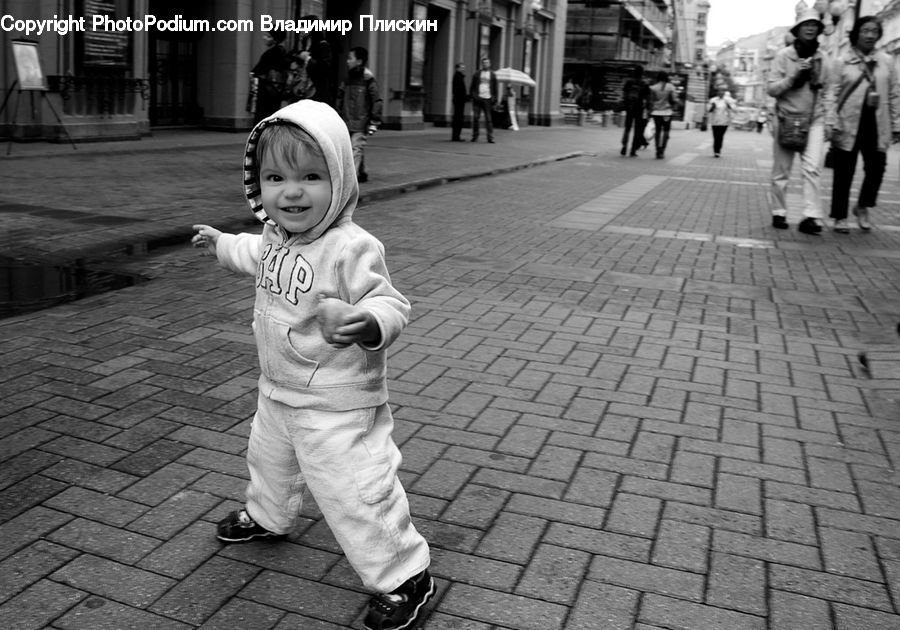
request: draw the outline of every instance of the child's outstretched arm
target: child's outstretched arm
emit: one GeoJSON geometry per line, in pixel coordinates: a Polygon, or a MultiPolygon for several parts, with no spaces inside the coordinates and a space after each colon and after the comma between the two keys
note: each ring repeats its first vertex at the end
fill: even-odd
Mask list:
{"type": "Polygon", "coordinates": [[[198,233],[191,239],[194,247],[206,248],[211,254],[216,256],[221,266],[236,272],[254,275],[260,258],[261,236],[250,234],[230,234],[224,233],[208,225],[200,224],[192,226],[198,233]]]}
{"type": "Polygon", "coordinates": [[[210,255],[216,256],[216,246],[220,237],[222,232],[210,226],[202,224],[198,224],[191,227],[198,232],[191,240],[193,246],[199,248],[206,248],[210,255]]]}

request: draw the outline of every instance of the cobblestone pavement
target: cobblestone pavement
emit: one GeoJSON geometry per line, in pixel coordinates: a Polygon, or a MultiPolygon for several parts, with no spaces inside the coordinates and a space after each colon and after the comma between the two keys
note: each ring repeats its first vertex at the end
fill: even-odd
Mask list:
{"type": "MultiPolygon", "coordinates": [[[[373,170],[389,199],[373,194],[356,219],[384,241],[393,280],[413,303],[413,320],[390,352],[390,389],[404,461],[401,474],[418,525],[432,544],[438,595],[417,627],[429,630],[703,630],[894,629],[900,627],[900,342],[900,191],[894,152],[872,233],[805,235],[771,228],[765,205],[769,136],[729,131],[722,159],[712,158],[708,133],[675,131],[667,160],[619,158],[615,129],[583,128],[498,134],[498,145],[440,145],[436,132],[398,138],[373,170]],[[489,161],[506,172],[481,178],[489,161]],[[856,358],[868,352],[868,373],[856,358]]],[[[247,476],[243,454],[255,400],[256,358],[249,326],[253,290],[187,246],[167,247],[115,263],[152,281],[0,322],[0,628],[69,630],[210,628],[332,630],[360,627],[367,597],[311,501],[305,505],[301,527],[284,543],[222,546],[213,539],[214,522],[240,503],[247,476]]],[[[2,203],[81,211],[87,216],[49,219],[22,207],[10,249],[28,243],[31,257],[66,251],[120,248],[120,225],[88,223],[114,215],[152,241],[213,213],[232,226],[241,220],[239,193],[224,189],[239,141],[205,147],[129,149],[113,160],[18,147],[2,165],[2,203]],[[99,160],[103,171],[85,180],[84,160],[99,160]],[[95,196],[111,200],[116,213],[104,212],[95,196]],[[163,215],[166,225],[144,226],[163,215]]]]}

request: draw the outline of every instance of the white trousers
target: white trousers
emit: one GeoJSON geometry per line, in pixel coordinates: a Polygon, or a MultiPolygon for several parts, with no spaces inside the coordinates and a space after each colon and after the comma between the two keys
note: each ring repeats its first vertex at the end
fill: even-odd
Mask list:
{"type": "Polygon", "coordinates": [[[304,488],[308,487],[348,560],[367,588],[379,593],[388,593],[429,566],[429,546],[412,524],[406,494],[396,474],[402,457],[392,438],[393,419],[388,405],[344,412],[330,412],[289,407],[260,395],[257,411],[252,423],[247,458],[251,481],[248,486],[246,508],[251,518],[265,528],[276,533],[288,533],[295,527],[300,511],[304,488]]]}
{"type": "MultiPolygon", "coordinates": [[[[823,159],[824,137],[824,120],[820,118],[811,124],[806,148],[800,153],[803,198],[804,202],[803,216],[819,219],[823,218],[821,201],[820,174],[823,159]]],[[[787,216],[787,206],[786,195],[794,158],[795,151],[782,148],[777,141],[777,116],[773,125],[773,164],[769,202],[772,215],[787,216]]]]}

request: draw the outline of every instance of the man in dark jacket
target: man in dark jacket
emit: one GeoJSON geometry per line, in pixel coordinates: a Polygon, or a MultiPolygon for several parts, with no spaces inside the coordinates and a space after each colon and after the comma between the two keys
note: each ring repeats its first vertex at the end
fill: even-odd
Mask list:
{"type": "Polygon", "coordinates": [[[266,49],[250,73],[258,79],[255,118],[257,123],[280,109],[284,93],[285,82],[289,64],[288,56],[282,44],[286,38],[286,32],[273,30],[263,34],[266,49]]]}
{"type": "Polygon", "coordinates": [[[625,111],[624,133],[622,139],[622,146],[620,154],[624,156],[628,151],[629,136],[632,128],[634,128],[634,134],[632,139],[630,157],[636,157],[638,149],[648,145],[643,135],[648,112],[650,92],[649,87],[643,79],[643,67],[639,65],[634,68],[632,77],[627,80],[623,87],[623,104],[625,111]]]}
{"type": "Polygon", "coordinates": [[[368,180],[364,159],[364,152],[368,136],[373,135],[381,123],[382,107],[382,99],[379,93],[374,75],[366,66],[368,59],[368,51],[362,47],[355,47],[350,50],[347,60],[348,72],[346,80],[340,85],[337,100],[337,109],[347,125],[351,138],[354,160],[356,167],[358,180],[361,184],[368,180]]]}
{"type": "Polygon", "coordinates": [[[493,143],[493,132],[492,109],[498,98],[498,86],[495,72],[491,70],[491,62],[486,56],[481,59],[481,70],[473,74],[470,89],[470,94],[473,104],[472,142],[476,142],[479,134],[479,117],[483,112],[487,133],[487,143],[493,143]]]}
{"type": "Polygon", "coordinates": [[[465,80],[465,65],[461,62],[456,64],[456,69],[453,77],[452,86],[453,115],[452,120],[452,136],[451,141],[462,142],[461,133],[464,117],[465,105],[469,98],[465,80]]]}

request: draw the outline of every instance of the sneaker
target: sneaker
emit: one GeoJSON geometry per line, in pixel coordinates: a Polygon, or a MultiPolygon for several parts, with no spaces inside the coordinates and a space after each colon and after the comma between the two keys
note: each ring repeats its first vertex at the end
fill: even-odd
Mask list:
{"type": "Polygon", "coordinates": [[[428,571],[426,570],[408,580],[391,593],[375,595],[369,602],[369,609],[364,620],[364,625],[367,630],[401,630],[409,628],[413,625],[421,609],[435,593],[435,584],[428,571]]]}
{"type": "Polygon", "coordinates": [[[858,206],[854,208],[853,213],[857,218],[857,222],[861,230],[867,231],[871,230],[871,225],[869,221],[868,214],[868,208],[858,206]]]}
{"type": "Polygon", "coordinates": [[[850,232],[847,220],[845,219],[837,219],[834,223],[833,231],[837,233],[846,234],[850,232]]]}
{"type": "Polygon", "coordinates": [[[624,146],[623,146],[620,152],[621,157],[622,156],[625,156],[627,152],[627,148],[624,146]]]}
{"type": "Polygon", "coordinates": [[[269,539],[274,540],[283,539],[285,535],[269,531],[258,524],[251,518],[245,508],[232,512],[218,523],[216,538],[223,542],[230,543],[247,542],[256,539],[269,539]]]}
{"type": "Polygon", "coordinates": [[[822,230],[822,226],[815,218],[807,217],[799,223],[797,228],[799,232],[811,235],[819,235],[822,230]]]}
{"type": "Polygon", "coordinates": [[[772,215],[772,227],[779,229],[788,229],[789,226],[786,217],[782,215],[772,215]]]}

